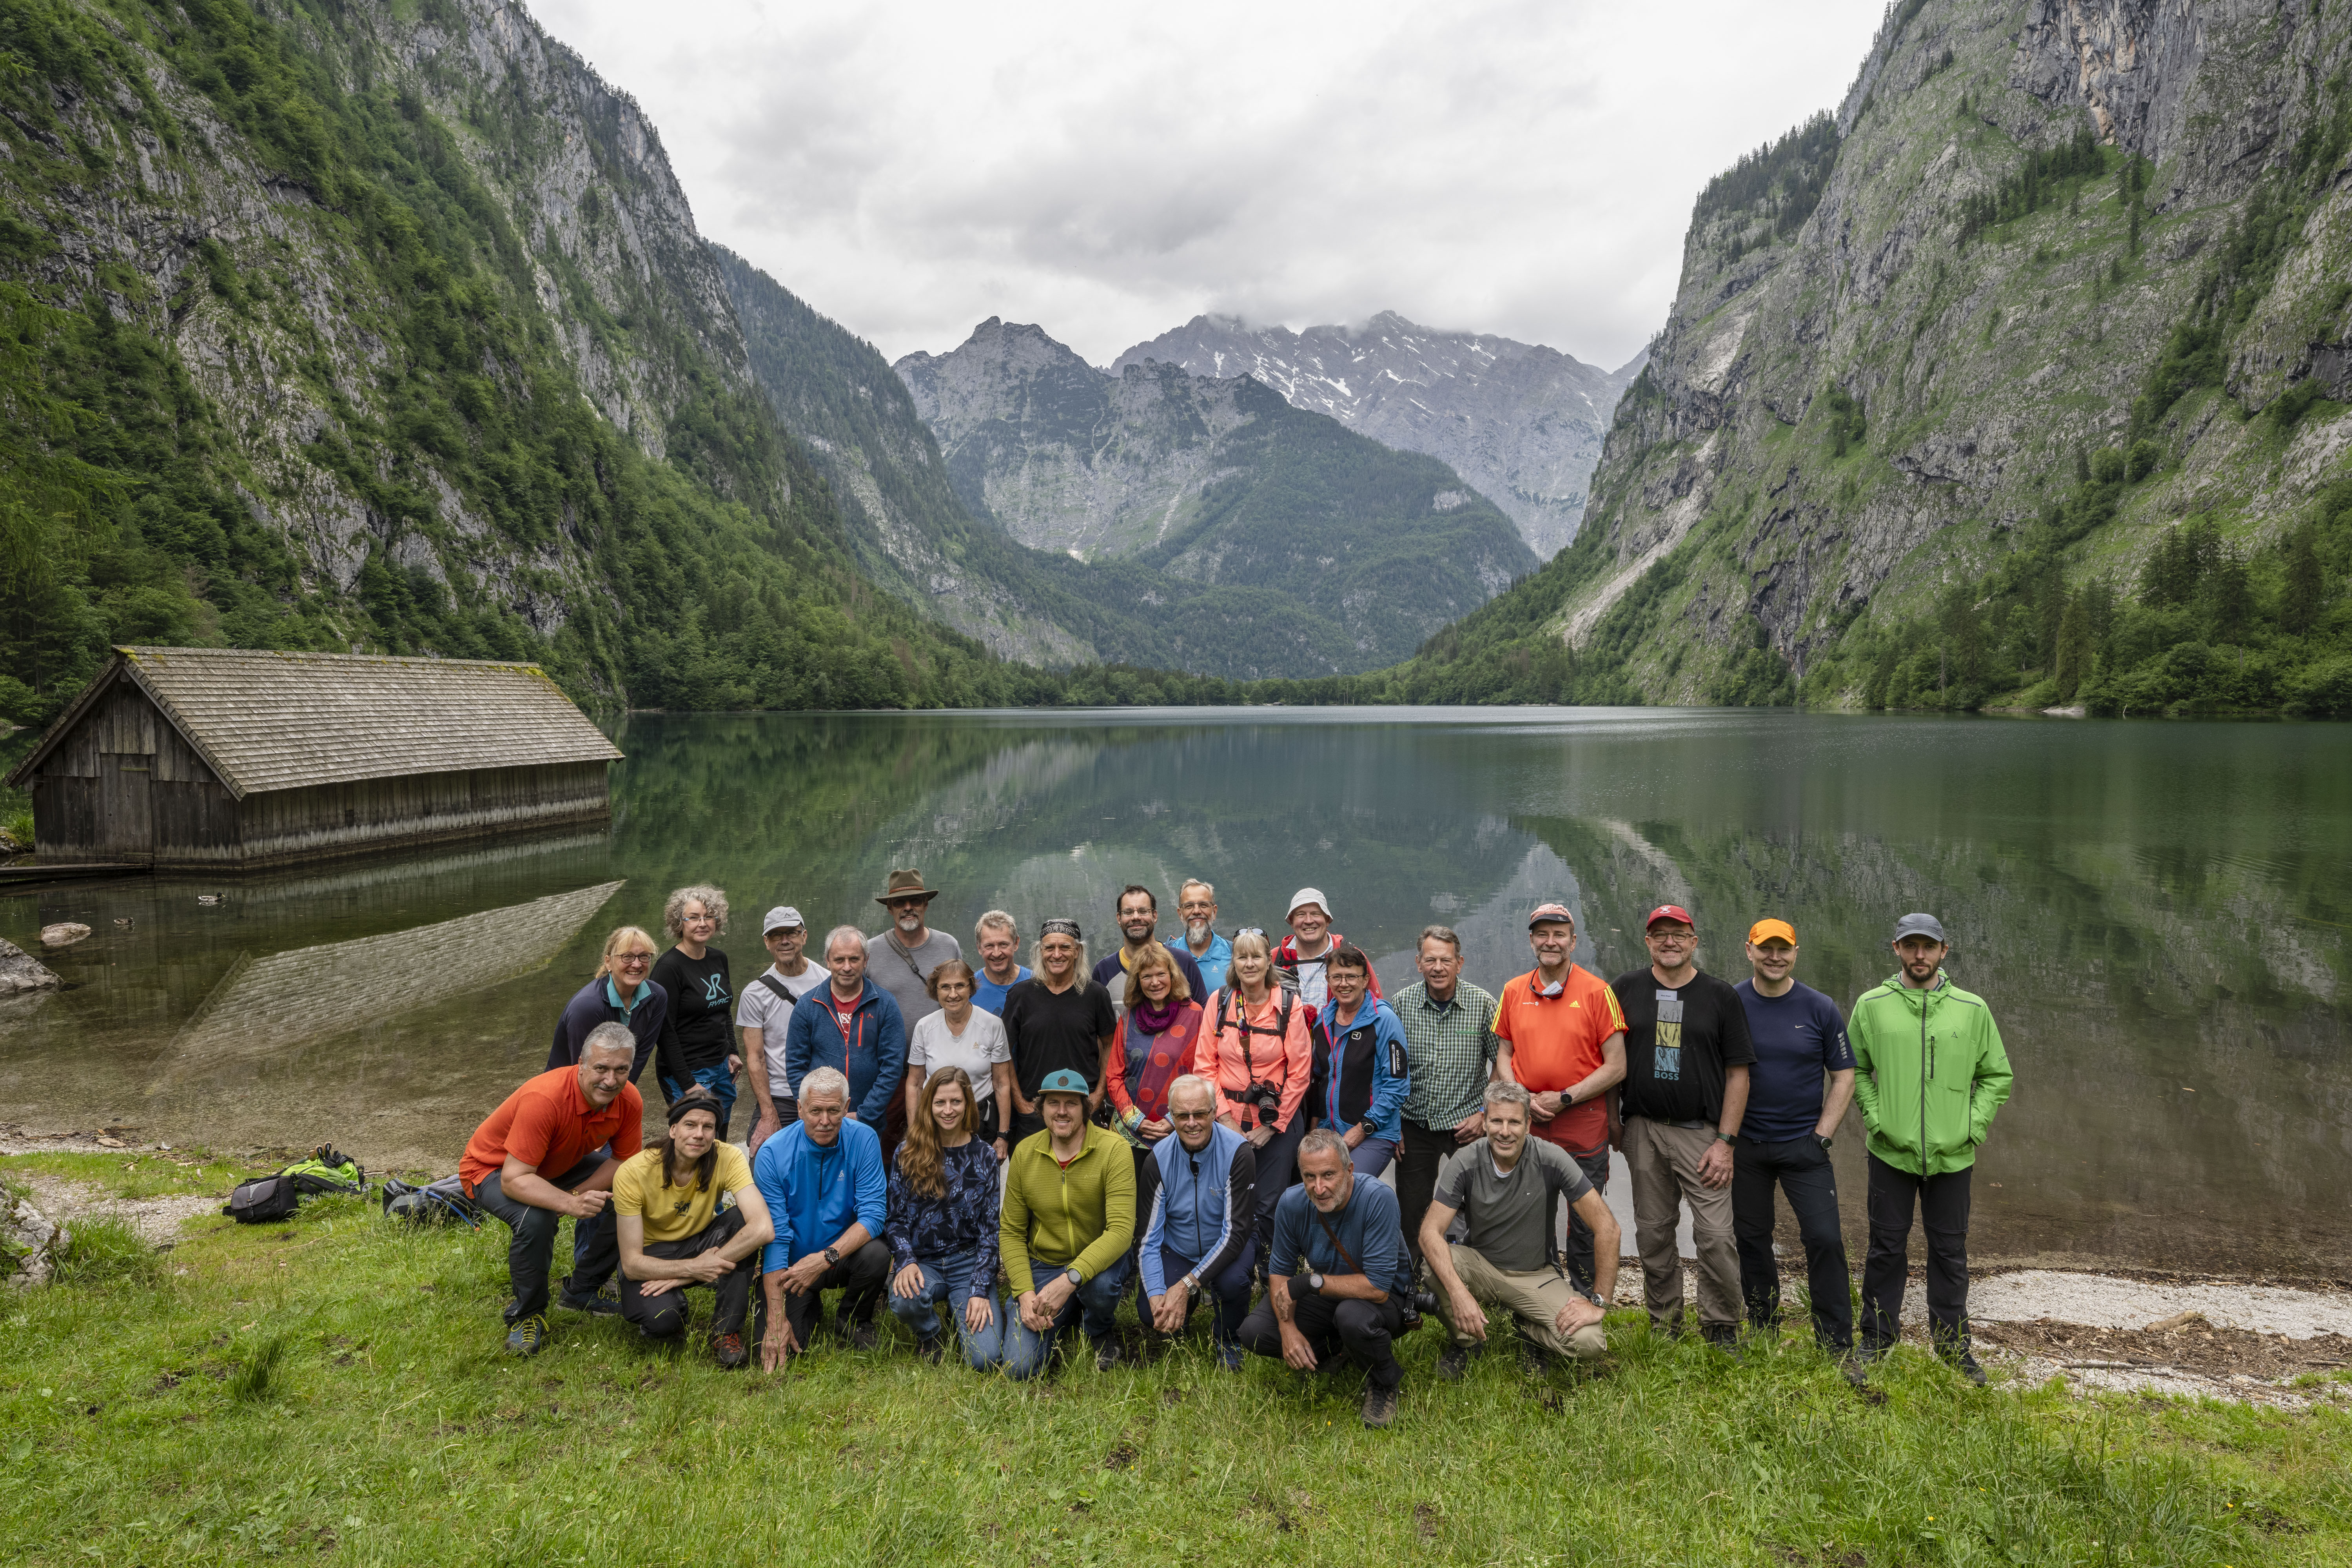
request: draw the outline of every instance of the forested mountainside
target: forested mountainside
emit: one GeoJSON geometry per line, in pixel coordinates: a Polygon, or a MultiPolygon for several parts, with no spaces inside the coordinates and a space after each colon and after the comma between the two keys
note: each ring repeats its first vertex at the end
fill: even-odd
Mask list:
{"type": "Polygon", "coordinates": [[[1532,579],[1439,637],[1382,688],[1423,700],[1816,703],[1893,708],[2078,704],[2094,711],[2352,710],[2352,10],[2306,0],[2250,7],[2193,0],[2102,6],[2084,0],[1900,0],[1842,107],[1739,161],[1697,198],[1675,303],[1649,364],[1617,408],[1580,536],[1532,579]]]}
{"type": "Polygon", "coordinates": [[[1153,362],[1178,364],[1196,377],[1227,378],[1248,374],[1297,407],[1325,414],[1389,447],[1437,458],[1511,518],[1535,555],[1547,560],[1573,538],[1586,506],[1588,483],[1619,397],[1647,356],[1611,374],[1554,349],[1490,334],[1431,329],[1383,310],[1360,326],[1251,327],[1235,318],[1204,315],[1118,355],[1109,370],[1153,362]]]}
{"type": "Polygon", "coordinates": [[[1037,328],[990,319],[950,354],[909,354],[895,366],[940,444],[954,491],[975,516],[995,521],[1024,545],[1138,569],[1157,590],[1135,613],[1162,622],[1180,613],[1194,625],[1252,611],[1251,592],[1300,607],[1322,633],[1276,662],[1219,671],[1248,678],[1357,672],[1396,662],[1439,627],[1476,607],[1538,563],[1508,519],[1442,462],[1386,447],[1324,416],[1298,410],[1255,380],[1196,378],[1174,364],[1131,365],[1108,377],[1037,328]]]}
{"type": "Polygon", "coordinates": [[[37,722],[57,710],[116,641],[343,648],[540,659],[576,692],[663,707],[950,705],[1051,700],[1093,688],[998,660],[976,641],[940,627],[860,577],[830,488],[761,395],[721,275],[643,114],[503,0],[195,0],[161,11],[131,0],[0,0],[0,717],[37,722]]]}

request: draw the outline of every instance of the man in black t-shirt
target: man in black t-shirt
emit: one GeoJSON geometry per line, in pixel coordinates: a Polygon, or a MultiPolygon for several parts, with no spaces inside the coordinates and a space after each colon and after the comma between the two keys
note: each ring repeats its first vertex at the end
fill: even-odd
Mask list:
{"type": "Polygon", "coordinates": [[[1668,904],[1651,912],[1644,933],[1653,963],[1612,982],[1626,1021],[1626,1068],[1615,1141],[1628,1162],[1646,1304],[1655,1330],[1680,1332],[1684,1291],[1675,1235],[1680,1205],[1690,1204],[1698,1272],[1701,1331],[1710,1342],[1727,1344],[1735,1339],[1742,1315],[1731,1196],[1734,1142],[1744,1115],[1754,1052],[1744,1006],[1733,986],[1696,968],[1696,926],[1685,910],[1668,904]]]}
{"type": "Polygon", "coordinates": [[[1103,1061],[1117,1028],[1118,1017],[1108,990],[1083,973],[1084,942],[1077,923],[1058,918],[1043,923],[1034,958],[1034,974],[1007,990],[1001,1017],[1010,1045],[1014,1079],[1011,1142],[1014,1144],[1045,1127],[1036,1098],[1045,1077],[1064,1068],[1079,1074],[1089,1086],[1089,1111],[1100,1105],[1103,1095],[1103,1061]]]}

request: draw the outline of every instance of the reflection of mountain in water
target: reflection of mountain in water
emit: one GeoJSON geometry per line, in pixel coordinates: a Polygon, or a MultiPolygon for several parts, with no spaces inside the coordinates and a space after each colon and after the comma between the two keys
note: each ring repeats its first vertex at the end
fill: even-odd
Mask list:
{"type": "Polygon", "coordinates": [[[421,993],[438,1004],[541,969],[625,884],[617,880],[408,930],[275,953],[257,960],[240,959],[173,1038],[151,1094],[244,1057],[288,1051],[415,1007],[421,993]]]}

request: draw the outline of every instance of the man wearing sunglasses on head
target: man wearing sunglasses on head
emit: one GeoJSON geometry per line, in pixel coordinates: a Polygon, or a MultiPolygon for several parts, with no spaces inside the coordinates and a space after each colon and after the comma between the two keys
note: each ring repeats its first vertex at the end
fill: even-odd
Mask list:
{"type": "Polygon", "coordinates": [[[1213,1335],[1223,1366],[1239,1372],[1245,1359],[1238,1331],[1248,1311],[1255,1263],[1255,1150],[1244,1136],[1214,1121],[1215,1089],[1208,1079],[1187,1073],[1170,1085],[1167,1108],[1175,1134],[1158,1142],[1142,1164],[1139,1206],[1147,1215],[1140,1249],[1143,1326],[1156,1335],[1173,1335],[1182,1330],[1197,1300],[1205,1293],[1213,1299],[1213,1335]]]}

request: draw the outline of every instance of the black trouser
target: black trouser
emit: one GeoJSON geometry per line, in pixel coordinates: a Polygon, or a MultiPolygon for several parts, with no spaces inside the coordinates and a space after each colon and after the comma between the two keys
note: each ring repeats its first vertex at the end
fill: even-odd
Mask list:
{"type": "MultiPolygon", "coordinates": [[[[1326,1367],[1334,1355],[1344,1354],[1366,1373],[1369,1385],[1391,1390],[1402,1382],[1402,1370],[1393,1352],[1393,1336],[1402,1331],[1402,1311],[1392,1290],[1388,1300],[1377,1304],[1358,1299],[1337,1299],[1307,1292],[1303,1276],[1293,1281],[1294,1322],[1326,1367]]],[[[1270,1300],[1263,1300],[1240,1324],[1238,1342],[1249,1352],[1279,1359],[1283,1356],[1280,1327],[1270,1300]]]]}
{"type": "Polygon", "coordinates": [[[1969,1281],[1966,1251],[1972,1167],[1924,1178],[1897,1169],[1872,1154],[1868,1158],[1869,1245],[1863,1279],[1862,1338],[1866,1348],[1882,1351],[1896,1342],[1908,1266],[1908,1241],[1916,1206],[1927,1247],[1926,1294],[1932,1341],[1939,1350],[1959,1353],[1969,1348],[1966,1305],[1969,1281]]]}
{"type": "MultiPolygon", "coordinates": [[[[839,1289],[845,1292],[837,1312],[837,1321],[870,1325],[876,1318],[890,1270],[890,1251],[883,1241],[876,1237],[827,1268],[812,1289],[798,1294],[785,1293],[783,1299],[788,1325],[803,1351],[810,1348],[814,1325],[821,1309],[821,1292],[839,1289]]],[[[754,1342],[765,1342],[767,1309],[764,1288],[754,1313],[754,1342]]]]}
{"type": "MultiPolygon", "coordinates": [[[[1565,1263],[1571,1281],[1580,1292],[1591,1293],[1597,1279],[1594,1231],[1569,1205],[1565,1263]]],[[[1596,1154],[1570,1153],[1596,1192],[1605,1194],[1611,1173],[1611,1155],[1606,1144],[1596,1154]]],[[[1551,1194],[1550,1215],[1546,1238],[1559,1235],[1558,1212],[1564,1199],[1556,1192],[1551,1194]]]]}
{"type": "Polygon", "coordinates": [[[1297,1150],[1309,1126],[1309,1108],[1303,1100],[1286,1131],[1277,1131],[1256,1153],[1255,1190],[1258,1206],[1255,1231],[1256,1247],[1261,1258],[1271,1259],[1273,1231],[1276,1205],[1295,1177],[1297,1150]]]}
{"type": "Polygon", "coordinates": [[[1852,1347],[1853,1322],[1847,1258],[1842,1235],[1834,1172],[1827,1150],[1811,1135],[1786,1141],[1763,1142],[1742,1135],[1735,1144],[1732,1195],[1735,1236],[1740,1267],[1742,1294],[1751,1324],[1763,1329],[1780,1323],[1780,1278],[1772,1241],[1774,1224],[1773,1188],[1777,1180],[1797,1221],[1806,1253],[1811,1322],[1818,1343],[1840,1352],[1852,1347]]]}
{"type": "MultiPolygon", "coordinates": [[[[622,1314],[648,1338],[667,1339],[684,1334],[689,1313],[685,1291],[700,1286],[677,1281],[661,1294],[645,1295],[642,1282],[629,1279],[624,1270],[619,1288],[622,1314]]],[[[757,1248],[708,1287],[715,1291],[716,1303],[709,1331],[712,1338],[742,1331],[761,1254],[757,1248]]],[[[740,1208],[730,1208],[697,1235],[676,1241],[646,1244],[642,1250],[648,1258],[678,1261],[724,1247],[742,1228],[743,1215],[740,1208]]]]}
{"type": "MultiPolygon", "coordinates": [[[[549,1272],[557,1229],[563,1215],[521,1203],[504,1194],[499,1172],[485,1178],[472,1195],[473,1201],[509,1226],[509,1268],[513,1299],[504,1312],[507,1322],[546,1313],[550,1301],[549,1272]]],[[[566,1294],[578,1299],[594,1295],[618,1267],[618,1248],[614,1217],[609,1200],[595,1216],[575,1220],[573,1268],[566,1294]]],[[[610,1156],[601,1149],[559,1176],[550,1178],[551,1184],[568,1193],[573,1191],[601,1169],[610,1156]]]]}
{"type": "Polygon", "coordinates": [[[1409,1119],[1401,1119],[1402,1135],[1396,1163],[1396,1185],[1405,1240],[1417,1263],[1422,1256],[1418,1234],[1433,1199],[1436,1180],[1443,1162],[1460,1148],[1452,1128],[1431,1130],[1409,1119]]]}

